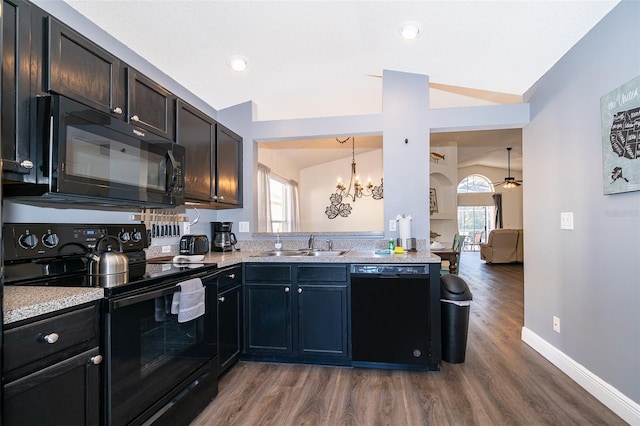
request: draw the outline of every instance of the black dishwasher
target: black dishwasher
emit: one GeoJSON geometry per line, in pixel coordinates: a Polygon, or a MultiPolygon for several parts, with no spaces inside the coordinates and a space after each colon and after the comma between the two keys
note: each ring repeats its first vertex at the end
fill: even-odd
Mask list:
{"type": "Polygon", "coordinates": [[[439,370],[441,355],[440,313],[439,294],[439,264],[432,268],[428,265],[418,264],[352,264],[351,269],[352,347],[352,359],[354,367],[432,370],[439,370]]]}

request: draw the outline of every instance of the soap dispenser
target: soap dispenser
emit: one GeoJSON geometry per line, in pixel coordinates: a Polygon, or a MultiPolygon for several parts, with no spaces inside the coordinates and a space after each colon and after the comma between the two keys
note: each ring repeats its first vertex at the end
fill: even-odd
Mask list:
{"type": "Polygon", "coordinates": [[[280,240],[280,236],[278,235],[277,235],[275,244],[274,246],[276,250],[280,250],[282,248],[282,244],[280,240]]]}

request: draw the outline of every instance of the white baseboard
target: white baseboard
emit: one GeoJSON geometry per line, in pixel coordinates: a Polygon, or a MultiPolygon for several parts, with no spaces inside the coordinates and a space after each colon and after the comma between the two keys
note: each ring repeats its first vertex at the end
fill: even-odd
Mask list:
{"type": "Polygon", "coordinates": [[[524,342],[538,352],[567,375],[620,417],[631,425],[640,426],[640,405],[629,398],[600,378],[546,341],[526,327],[523,327],[521,337],[524,342]]]}

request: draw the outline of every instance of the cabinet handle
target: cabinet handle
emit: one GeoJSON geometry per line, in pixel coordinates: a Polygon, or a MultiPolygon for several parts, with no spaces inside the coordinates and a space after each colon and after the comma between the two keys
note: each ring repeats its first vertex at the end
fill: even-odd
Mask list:
{"type": "Polygon", "coordinates": [[[285,287],[284,291],[288,293],[290,290],[290,288],[289,287],[285,287]]]}
{"type": "Polygon", "coordinates": [[[112,109],[112,112],[116,114],[120,114],[119,115],[123,114],[123,112],[122,108],[118,107],[116,107],[112,109]]]}
{"type": "Polygon", "coordinates": [[[235,274],[231,273],[233,274],[228,275],[228,278],[233,279],[235,278],[235,274]]]}
{"type": "Polygon", "coordinates": [[[224,302],[225,301],[225,297],[224,296],[220,296],[219,298],[218,296],[218,300],[221,302],[224,302]]]}
{"type": "Polygon", "coordinates": [[[139,116],[135,115],[134,115],[130,117],[131,121],[137,122],[141,120],[140,119],[139,116]]]}
{"type": "Polygon", "coordinates": [[[218,199],[219,201],[223,201],[224,200],[224,196],[219,196],[218,199]]]}
{"type": "Polygon", "coordinates": [[[27,169],[32,169],[33,167],[33,162],[29,160],[22,160],[24,161],[20,162],[20,166],[21,166],[27,169]]]}
{"type": "Polygon", "coordinates": [[[102,355],[98,355],[91,357],[90,360],[89,360],[91,364],[97,365],[101,364],[101,363],[103,359],[102,355]]]}
{"type": "Polygon", "coordinates": [[[217,201],[218,200],[218,196],[215,195],[212,197],[214,201],[217,201]]]}
{"type": "Polygon", "coordinates": [[[303,289],[302,288],[298,288],[298,292],[300,295],[303,291],[303,289]]]}
{"type": "Polygon", "coordinates": [[[52,333],[45,335],[43,338],[44,341],[49,344],[53,344],[57,342],[59,338],[59,335],[56,333],[52,333]]]}

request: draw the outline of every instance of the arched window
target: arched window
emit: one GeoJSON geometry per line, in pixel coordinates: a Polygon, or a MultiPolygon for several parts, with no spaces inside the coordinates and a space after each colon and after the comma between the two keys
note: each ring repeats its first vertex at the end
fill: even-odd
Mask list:
{"type": "MultiPolygon", "coordinates": [[[[464,245],[464,250],[479,250],[479,244],[486,240],[488,234],[491,230],[493,226],[493,220],[495,208],[489,200],[486,195],[480,198],[471,196],[471,198],[464,201],[458,207],[458,233],[465,236],[464,245]]],[[[464,178],[459,184],[457,188],[458,194],[485,193],[495,193],[494,187],[490,180],[484,176],[477,174],[471,174],[464,178]]],[[[467,198],[463,196],[461,198],[467,198]]]]}
{"type": "Polygon", "coordinates": [[[484,176],[476,174],[471,174],[463,179],[459,184],[457,188],[457,193],[479,193],[494,192],[494,187],[490,180],[484,176]]]}

